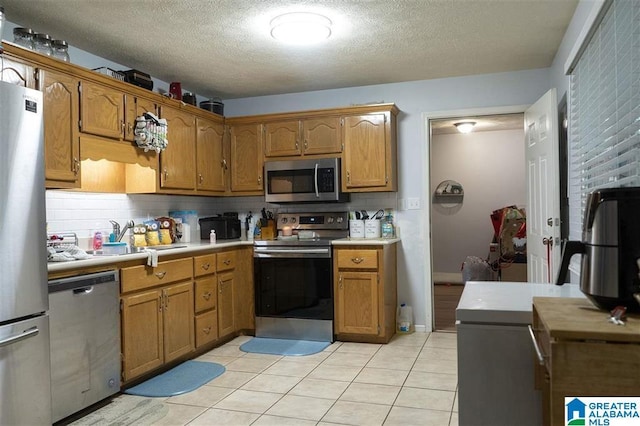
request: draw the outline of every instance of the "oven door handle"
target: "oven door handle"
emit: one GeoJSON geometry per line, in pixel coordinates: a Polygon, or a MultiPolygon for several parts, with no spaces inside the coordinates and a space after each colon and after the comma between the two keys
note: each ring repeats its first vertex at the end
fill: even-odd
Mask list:
{"type": "Polygon", "coordinates": [[[318,163],[315,163],[314,174],[314,180],[315,192],[316,198],[319,198],[318,179],[318,163]]]}
{"type": "Polygon", "coordinates": [[[264,248],[256,248],[254,250],[254,257],[264,258],[275,257],[330,257],[331,255],[330,248],[297,249],[286,249],[264,248]]]}

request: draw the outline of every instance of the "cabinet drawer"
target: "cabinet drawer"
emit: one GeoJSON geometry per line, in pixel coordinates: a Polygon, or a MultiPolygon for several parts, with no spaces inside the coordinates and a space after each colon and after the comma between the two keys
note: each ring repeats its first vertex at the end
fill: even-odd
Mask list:
{"type": "Polygon", "coordinates": [[[207,254],[209,255],[198,256],[194,257],[194,275],[197,277],[205,275],[214,273],[216,265],[216,254],[207,254]]]}
{"type": "Polygon", "coordinates": [[[181,259],[159,262],[157,267],[155,268],[143,265],[121,269],[121,278],[122,292],[124,293],[182,280],[191,279],[193,272],[193,262],[191,257],[185,259],[181,259]]]}
{"type": "Polygon", "coordinates": [[[378,269],[378,255],[377,250],[367,249],[356,249],[354,250],[339,250],[337,254],[338,268],[362,269],[378,269]]]}
{"type": "Polygon", "coordinates": [[[233,269],[236,267],[236,261],[237,263],[236,255],[236,251],[228,251],[226,252],[222,252],[217,254],[217,271],[223,271],[233,269]]]}
{"type": "Polygon", "coordinates": [[[196,280],[195,285],[195,312],[197,313],[214,308],[216,307],[217,293],[217,285],[215,276],[208,277],[196,280]]]}
{"type": "Polygon", "coordinates": [[[218,337],[217,332],[217,311],[214,310],[203,314],[197,315],[195,319],[195,326],[196,330],[195,334],[196,340],[196,348],[208,343],[215,341],[218,337]]]}

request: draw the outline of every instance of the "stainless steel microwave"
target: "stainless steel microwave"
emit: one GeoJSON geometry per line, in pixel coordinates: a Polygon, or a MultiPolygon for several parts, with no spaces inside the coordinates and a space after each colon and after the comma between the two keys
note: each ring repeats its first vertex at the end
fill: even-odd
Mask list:
{"type": "Polygon", "coordinates": [[[344,202],[349,201],[349,193],[341,193],[340,166],[340,158],[326,158],[326,159],[275,161],[265,162],[265,201],[272,203],[324,202],[344,202]]]}

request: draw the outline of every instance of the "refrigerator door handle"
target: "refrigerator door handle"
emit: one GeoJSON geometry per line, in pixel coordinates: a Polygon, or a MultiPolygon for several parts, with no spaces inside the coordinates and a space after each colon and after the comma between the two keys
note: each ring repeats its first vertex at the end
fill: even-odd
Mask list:
{"type": "Polygon", "coordinates": [[[39,334],[39,330],[37,326],[34,326],[17,335],[11,336],[7,338],[0,341],[0,347],[2,347],[10,345],[26,339],[32,337],[34,337],[39,334]]]}

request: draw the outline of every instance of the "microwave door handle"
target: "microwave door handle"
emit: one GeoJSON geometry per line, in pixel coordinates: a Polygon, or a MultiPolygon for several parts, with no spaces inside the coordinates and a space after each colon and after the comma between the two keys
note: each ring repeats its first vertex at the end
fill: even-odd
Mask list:
{"type": "Polygon", "coordinates": [[[318,181],[318,163],[315,163],[314,173],[314,177],[315,191],[316,198],[319,198],[318,181]]]}

